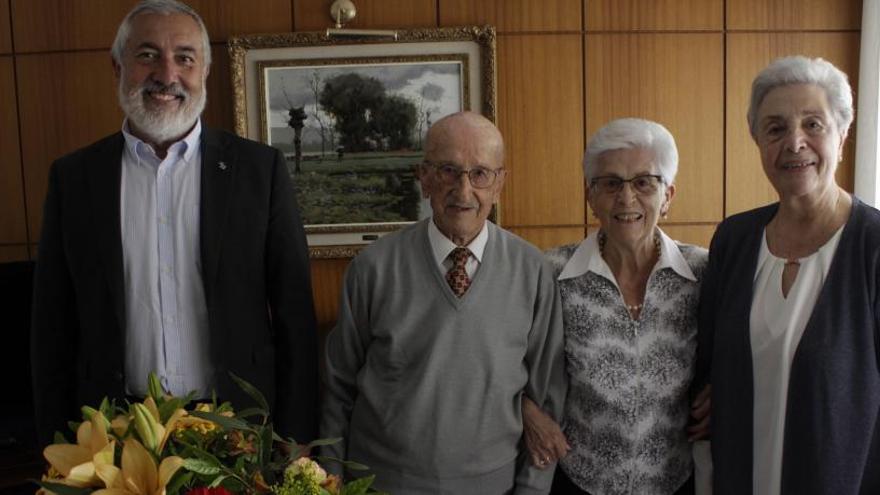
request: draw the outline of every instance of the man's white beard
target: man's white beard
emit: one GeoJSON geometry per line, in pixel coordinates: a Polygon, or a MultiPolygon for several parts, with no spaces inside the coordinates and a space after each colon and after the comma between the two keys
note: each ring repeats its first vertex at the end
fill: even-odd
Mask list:
{"type": "Polygon", "coordinates": [[[166,143],[181,137],[192,128],[206,106],[206,94],[203,77],[201,93],[195,99],[177,83],[166,86],[154,81],[148,80],[126,93],[124,85],[125,77],[119,77],[118,94],[120,106],[129,120],[130,126],[144,134],[155,143],[166,143]],[[177,110],[149,109],[145,103],[145,99],[150,98],[147,92],[157,92],[179,96],[183,98],[182,103],[177,110]]]}

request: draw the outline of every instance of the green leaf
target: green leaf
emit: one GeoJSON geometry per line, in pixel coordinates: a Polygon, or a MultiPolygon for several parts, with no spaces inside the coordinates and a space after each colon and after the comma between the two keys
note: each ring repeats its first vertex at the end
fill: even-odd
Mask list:
{"type": "Polygon", "coordinates": [[[331,445],[338,443],[342,440],[342,437],[338,437],[334,438],[317,439],[311,442],[306,446],[309,448],[313,448],[318,446],[322,446],[331,445]]]}
{"type": "Polygon", "coordinates": [[[258,406],[267,411],[270,410],[268,402],[262,393],[255,387],[248,382],[229,371],[230,378],[246,393],[252,398],[254,399],[258,406]]]}
{"type": "Polygon", "coordinates": [[[369,467],[363,464],[352,461],[343,461],[342,463],[347,470],[364,471],[369,470],[369,467]]]}
{"type": "Polygon", "coordinates": [[[264,418],[268,416],[268,412],[262,409],[254,407],[255,408],[250,408],[242,410],[236,413],[236,417],[243,418],[254,416],[263,416],[264,418]]]}
{"type": "Polygon", "coordinates": [[[184,397],[173,397],[159,404],[157,408],[159,413],[161,422],[165,424],[174,412],[178,409],[184,408],[190,401],[193,394],[191,393],[184,397]]]}
{"type": "Polygon", "coordinates": [[[64,435],[64,434],[59,431],[55,431],[54,434],[53,439],[53,443],[58,444],[67,444],[69,443],[67,439],[64,435]]]}
{"type": "Polygon", "coordinates": [[[210,460],[207,460],[203,458],[186,458],[183,463],[183,467],[190,471],[204,475],[216,475],[220,473],[221,469],[218,462],[216,463],[210,460]]]}
{"type": "Polygon", "coordinates": [[[211,412],[199,411],[190,411],[189,415],[211,421],[228,430],[235,430],[256,431],[256,428],[252,425],[246,422],[236,418],[232,418],[211,412]]]}
{"type": "Polygon", "coordinates": [[[216,477],[209,485],[208,488],[215,488],[220,485],[223,481],[230,477],[225,475],[224,475],[216,477]]]}
{"type": "Polygon", "coordinates": [[[155,372],[150,372],[148,376],[148,392],[151,397],[158,403],[164,394],[160,381],[158,377],[155,372]]]}
{"type": "Polygon", "coordinates": [[[166,486],[166,493],[171,495],[180,493],[185,486],[191,481],[194,473],[182,470],[178,470],[166,486]]]}
{"type": "Polygon", "coordinates": [[[45,489],[59,495],[83,495],[92,493],[93,489],[89,488],[73,487],[65,484],[33,480],[36,483],[45,489]]]}
{"type": "Polygon", "coordinates": [[[329,456],[313,456],[313,458],[321,463],[338,463],[342,465],[346,468],[350,470],[360,471],[369,470],[368,466],[355,462],[351,461],[347,461],[333,457],[329,456]]]}
{"type": "Polygon", "coordinates": [[[270,423],[259,431],[260,440],[259,465],[264,465],[271,460],[272,450],[273,429],[270,423]]]}
{"type": "Polygon", "coordinates": [[[357,479],[345,484],[341,492],[341,495],[361,495],[365,494],[374,480],[375,474],[357,479]]]}
{"type": "Polygon", "coordinates": [[[108,420],[112,420],[114,417],[113,413],[114,409],[114,404],[109,401],[107,397],[104,397],[101,402],[98,408],[101,412],[108,420]]]}

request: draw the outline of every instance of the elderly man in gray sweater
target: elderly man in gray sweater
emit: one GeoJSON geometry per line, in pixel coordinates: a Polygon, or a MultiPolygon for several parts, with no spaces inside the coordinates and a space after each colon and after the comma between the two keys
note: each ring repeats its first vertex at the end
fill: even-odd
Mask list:
{"type": "Polygon", "coordinates": [[[547,493],[554,471],[532,468],[522,444],[521,398],[524,393],[559,419],[567,386],[563,365],[561,312],[552,270],[535,247],[486,220],[504,185],[503,140],[495,125],[477,113],[463,112],[442,118],[427,133],[425,162],[418,171],[424,195],[430,200],[434,216],[374,242],[354,259],[346,273],[337,324],[326,342],[327,386],[321,425],[322,437],[342,437],[344,441],[325,449],[324,454],[365,463],[376,475],[375,487],[393,494],[435,494],[478,495],[547,493]]]}

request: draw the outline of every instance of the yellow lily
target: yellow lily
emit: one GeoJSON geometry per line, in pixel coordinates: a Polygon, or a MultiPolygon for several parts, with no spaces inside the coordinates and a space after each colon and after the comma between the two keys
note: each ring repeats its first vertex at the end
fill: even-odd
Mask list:
{"type": "Polygon", "coordinates": [[[109,439],[104,424],[106,420],[101,413],[92,415],[91,420],[82,422],[77,431],[77,444],[54,444],[45,448],[43,454],[45,458],[61,476],[59,480],[48,480],[78,487],[92,487],[101,485],[101,481],[96,473],[96,469],[102,465],[113,464],[115,442],[109,439]]]}
{"type": "Polygon", "coordinates": [[[129,438],[124,444],[121,463],[122,469],[112,465],[102,465],[98,467],[97,474],[105,484],[107,488],[93,492],[93,495],[165,495],[167,484],[185,461],[179,456],[170,456],[163,459],[158,467],[153,457],[143,445],[134,438],[129,438]]]}
{"type": "Polygon", "coordinates": [[[143,404],[137,403],[133,404],[131,410],[135,428],[144,446],[159,456],[175,428],[178,421],[188,413],[183,409],[177,409],[163,426],[161,423],[158,409],[155,402],[152,397],[147,397],[143,404]]]}

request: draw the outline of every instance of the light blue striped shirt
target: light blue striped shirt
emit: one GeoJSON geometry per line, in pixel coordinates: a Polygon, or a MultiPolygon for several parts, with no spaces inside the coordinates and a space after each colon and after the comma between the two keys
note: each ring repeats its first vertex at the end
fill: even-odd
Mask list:
{"type": "Polygon", "coordinates": [[[164,159],[158,158],[151,146],[130,134],[127,122],[122,126],[126,144],[122,159],[121,188],[121,225],[124,271],[126,319],[125,368],[127,394],[146,396],[148,372],[155,370],[165,391],[179,396],[195,390],[199,397],[208,397],[213,387],[209,348],[208,317],[203,287],[200,253],[200,213],[201,125],[199,121],[185,138],[173,144],[164,159]]]}

